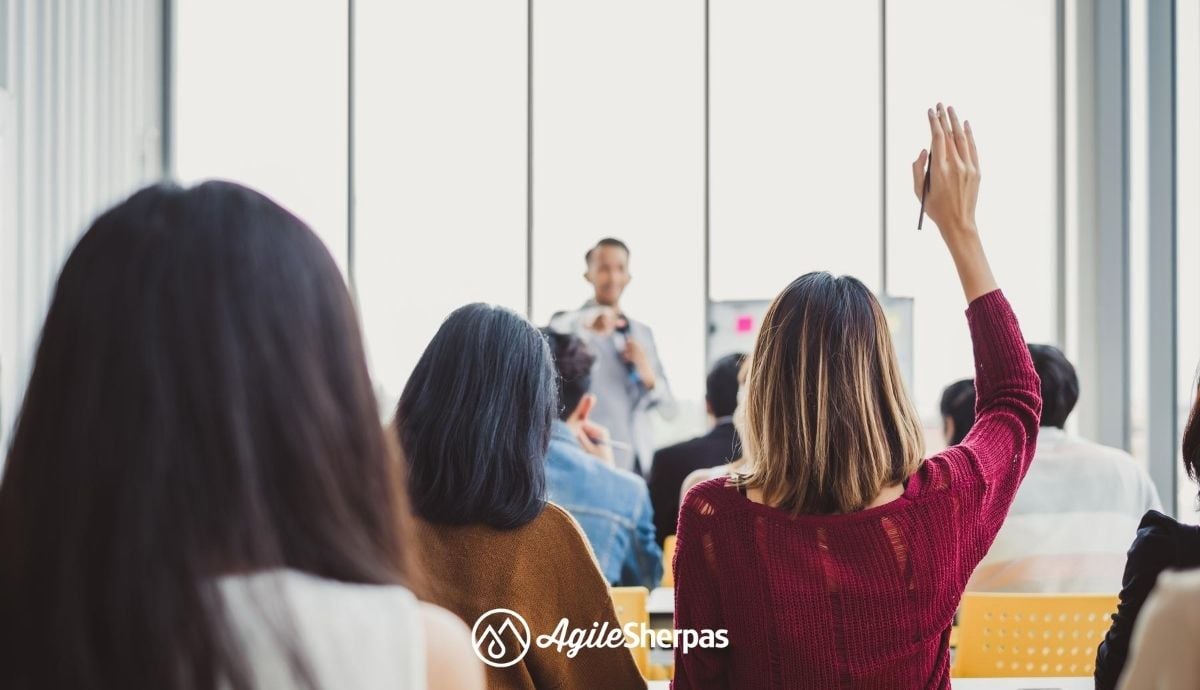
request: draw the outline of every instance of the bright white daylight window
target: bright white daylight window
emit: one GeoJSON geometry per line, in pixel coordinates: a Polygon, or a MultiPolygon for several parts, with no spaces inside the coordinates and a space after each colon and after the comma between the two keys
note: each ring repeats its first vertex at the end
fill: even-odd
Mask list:
{"type": "Polygon", "coordinates": [[[703,426],[706,277],[712,299],[769,299],[796,275],[815,269],[854,274],[875,289],[915,298],[915,401],[932,427],[942,386],[971,373],[971,354],[957,279],[932,225],[918,233],[908,164],[928,139],[924,110],[938,100],[956,104],[979,132],[986,177],[979,219],[994,265],[1031,341],[1055,339],[1056,126],[1054,4],[1037,1],[936,0],[887,4],[887,18],[872,0],[811,5],[763,0],[711,0],[706,104],[704,7],[690,2],[535,3],[531,24],[527,3],[457,0],[439,3],[356,0],[351,28],[347,2],[179,0],[176,12],[176,166],[182,180],[230,177],[260,188],[310,222],[354,281],[382,409],[388,415],[421,351],[450,310],[473,300],[506,305],[539,322],[588,298],[582,254],[600,236],[618,236],[633,248],[627,311],[651,325],[683,414],[661,440],[699,432],[703,426]],[[958,32],[951,25],[966,13],[988,32],[958,32]],[[886,18],[888,52],[881,56],[880,28],[886,18]],[[352,164],[355,199],[346,193],[352,164]],[[705,222],[710,259],[705,274],[705,222]],[[349,79],[352,32],[354,80],[349,79]]]}

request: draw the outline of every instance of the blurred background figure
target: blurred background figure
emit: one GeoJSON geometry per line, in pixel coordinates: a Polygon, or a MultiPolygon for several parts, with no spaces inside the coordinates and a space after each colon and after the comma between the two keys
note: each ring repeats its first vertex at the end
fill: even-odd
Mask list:
{"type": "MultiPolygon", "coordinates": [[[[726,464],[694,470],[686,476],[681,485],[677,499],[681,505],[689,489],[702,482],[718,476],[728,476],[747,471],[752,464],[752,459],[745,444],[740,440],[745,438],[746,426],[746,386],[751,360],[749,355],[742,357],[736,376],[737,386],[737,402],[731,421],[738,439],[737,452],[734,458],[726,464]]],[[[672,524],[672,534],[676,530],[672,524]]]]}
{"type": "Polygon", "coordinates": [[[660,361],[650,327],[631,318],[622,311],[620,300],[632,277],[629,269],[630,250],[621,240],[605,237],[585,253],[587,269],[584,276],[594,289],[594,295],[581,309],[557,314],[551,321],[551,327],[557,332],[574,332],[586,341],[595,355],[592,376],[597,403],[592,413],[594,419],[609,429],[615,449],[614,457],[617,467],[643,474],[649,471],[653,457],[654,431],[650,411],[655,410],[667,420],[676,415],[676,406],[660,361]]]}
{"type": "Polygon", "coordinates": [[[548,499],[566,509],[580,524],[592,547],[603,573],[610,584],[621,586],[642,586],[652,589],[660,582],[662,573],[662,553],[654,537],[654,515],[646,483],[639,475],[614,467],[608,431],[590,420],[589,416],[598,399],[589,392],[594,357],[585,342],[573,334],[561,334],[546,329],[546,334],[559,375],[559,418],[553,422],[547,460],[548,499]]]}
{"type": "Polygon", "coordinates": [[[738,373],[745,357],[744,353],[734,353],[721,358],[712,368],[706,379],[706,410],[712,421],[712,429],[705,435],[660,449],[655,454],[648,481],[653,506],[658,543],[662,543],[666,536],[674,534],[680,501],[680,493],[684,480],[694,471],[724,465],[741,456],[741,444],[733,423],[733,415],[738,403],[738,373]]]}
{"type": "Polygon", "coordinates": [[[943,392],[940,403],[940,410],[943,422],[943,431],[947,445],[955,445],[960,444],[974,422],[975,412],[975,393],[973,379],[962,379],[946,387],[943,392]]]}
{"type": "Polygon", "coordinates": [[[1043,405],[1035,459],[1014,501],[1004,525],[971,580],[969,590],[1011,592],[1117,592],[1130,539],[1146,511],[1162,509],[1159,496],[1145,469],[1124,451],[1104,446],[1065,432],[1063,428],[1078,399],[1080,388],[1075,369],[1057,347],[1030,343],[1029,350],[1041,382],[1043,405]]]}

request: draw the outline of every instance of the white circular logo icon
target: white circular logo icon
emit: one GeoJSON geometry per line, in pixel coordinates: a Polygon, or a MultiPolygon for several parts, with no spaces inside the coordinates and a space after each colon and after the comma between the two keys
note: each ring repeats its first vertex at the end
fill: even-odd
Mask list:
{"type": "Polygon", "coordinates": [[[531,645],[531,633],[528,625],[521,615],[509,609],[503,608],[496,608],[483,613],[477,620],[472,629],[472,640],[475,653],[485,664],[497,668],[509,667],[521,661],[527,653],[531,645]]]}

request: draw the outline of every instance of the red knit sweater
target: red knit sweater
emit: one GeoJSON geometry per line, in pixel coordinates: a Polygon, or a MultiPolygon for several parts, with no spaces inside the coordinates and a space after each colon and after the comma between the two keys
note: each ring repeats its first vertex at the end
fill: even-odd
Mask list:
{"type": "Polygon", "coordinates": [[[720,478],[695,486],[685,499],[679,518],[675,562],[675,628],[728,629],[728,648],[676,650],[674,688],[797,689],[842,688],[900,690],[949,687],[949,633],[965,584],[997,533],[1034,454],[1041,405],[1039,381],[1012,309],[998,290],[972,301],[967,311],[976,363],[976,423],[962,443],[927,459],[908,481],[902,496],[890,503],[851,514],[791,516],[783,511],[751,501],[720,478]]]}

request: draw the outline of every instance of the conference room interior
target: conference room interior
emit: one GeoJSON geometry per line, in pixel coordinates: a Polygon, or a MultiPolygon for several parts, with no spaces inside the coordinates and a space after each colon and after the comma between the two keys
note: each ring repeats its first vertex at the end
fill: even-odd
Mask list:
{"type": "MultiPolygon", "coordinates": [[[[605,2],[346,0],[52,0],[0,0],[0,445],[8,451],[46,313],[64,260],[96,215],[153,181],[233,180],[260,191],[308,223],[330,252],[354,298],[382,424],[388,421],[420,356],[450,312],[473,301],[508,307],[540,328],[592,297],[584,255],[604,236],[626,243],[631,280],[621,301],[622,310],[649,326],[679,411],[670,419],[654,417],[655,449],[706,433],[705,376],[720,356],[752,349],[767,303],[794,278],[815,269],[856,276],[884,303],[929,455],[946,447],[939,401],[946,385],[973,375],[973,353],[953,266],[913,196],[910,163],[930,139],[926,109],[946,102],[971,119],[984,163],[977,221],[995,272],[1029,342],[1059,347],[1079,373],[1080,395],[1065,431],[1128,452],[1151,478],[1166,514],[1186,523],[1200,522],[1197,485],[1186,474],[1180,449],[1200,370],[1200,3],[1184,0],[850,0],[818,3],[775,0],[609,0],[605,2]]],[[[645,601],[650,622],[670,627],[671,587],[658,586],[645,601]]],[[[955,687],[1017,687],[982,678],[973,686],[956,678],[955,687]]],[[[669,667],[671,655],[654,651],[648,663],[669,667]]],[[[1061,688],[1093,687],[1078,678],[1066,677],[1061,688]]]]}

